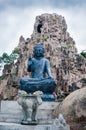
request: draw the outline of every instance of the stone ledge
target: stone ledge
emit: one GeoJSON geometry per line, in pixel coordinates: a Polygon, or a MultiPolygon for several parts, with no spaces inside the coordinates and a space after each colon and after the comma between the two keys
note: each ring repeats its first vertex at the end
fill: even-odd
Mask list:
{"type": "MultiPolygon", "coordinates": [[[[0,130],[60,130],[57,125],[47,125],[49,124],[45,125],[33,125],[35,126],[29,125],[24,125],[13,123],[8,123],[0,122],[0,130]]],[[[68,126],[67,124],[67,129],[65,130],[70,130],[69,124],[68,126]]]]}
{"type": "MultiPolygon", "coordinates": [[[[20,123],[22,120],[23,118],[21,105],[20,107],[18,103],[16,102],[18,101],[1,101],[1,105],[0,120],[2,122],[7,122],[16,123],[20,123]]],[[[52,124],[52,122],[53,118],[51,117],[53,117],[52,114],[56,107],[57,107],[58,103],[59,102],[44,102],[38,107],[37,118],[39,122],[39,124],[41,123],[45,124],[47,123],[52,124]]]]}
{"type": "MultiPolygon", "coordinates": [[[[22,110],[21,106],[16,102],[18,101],[1,101],[1,113],[15,113],[15,114],[21,111],[22,110]]],[[[51,110],[55,109],[56,106],[57,108],[58,103],[58,102],[53,101],[55,102],[52,102],[48,101],[50,102],[44,101],[42,103],[38,108],[40,110],[47,109],[45,110],[50,110],[51,108],[51,110]]]]}

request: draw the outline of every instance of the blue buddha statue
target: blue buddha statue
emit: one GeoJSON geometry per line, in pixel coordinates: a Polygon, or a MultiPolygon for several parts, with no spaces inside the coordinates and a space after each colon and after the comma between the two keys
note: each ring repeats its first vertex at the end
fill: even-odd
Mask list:
{"type": "Polygon", "coordinates": [[[34,48],[33,54],[34,54],[33,58],[31,57],[29,57],[28,62],[28,72],[31,72],[31,78],[28,78],[24,77],[20,79],[20,89],[26,91],[28,93],[32,93],[36,91],[41,91],[45,94],[52,94],[54,91],[56,86],[55,81],[52,75],[51,76],[50,64],[49,60],[45,58],[44,57],[44,49],[43,45],[39,43],[40,44],[36,44],[34,48]]]}

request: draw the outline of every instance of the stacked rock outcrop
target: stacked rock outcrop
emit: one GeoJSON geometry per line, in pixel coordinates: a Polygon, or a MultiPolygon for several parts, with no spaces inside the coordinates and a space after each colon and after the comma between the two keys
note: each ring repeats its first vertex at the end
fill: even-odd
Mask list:
{"type": "Polygon", "coordinates": [[[3,75],[0,81],[0,93],[4,93],[3,96],[3,97],[8,98],[8,96],[9,95],[13,96],[13,97],[17,94],[14,94],[16,90],[17,85],[18,87],[19,79],[23,76],[30,76],[30,73],[27,72],[27,64],[28,56],[33,56],[33,48],[36,43],[41,42],[42,42],[45,47],[45,57],[49,59],[50,61],[52,74],[57,81],[57,84],[56,95],[60,89],[67,92],[76,90],[78,88],[85,86],[85,83],[81,80],[86,78],[86,59],[80,55],[78,54],[75,42],[68,32],[67,31],[67,25],[65,19],[65,18],[60,15],[54,14],[43,14],[41,15],[36,17],[36,20],[34,26],[33,32],[31,36],[31,38],[24,39],[23,36],[20,37],[18,46],[14,49],[18,49],[20,53],[20,55],[17,61],[11,65],[10,70],[7,74],[8,69],[4,68],[3,75]],[[9,94],[10,93],[12,93],[5,96],[8,90],[10,90],[9,94]],[[11,87],[15,87],[16,88],[13,88],[11,87]],[[4,90],[5,88],[5,92],[4,90]]]}

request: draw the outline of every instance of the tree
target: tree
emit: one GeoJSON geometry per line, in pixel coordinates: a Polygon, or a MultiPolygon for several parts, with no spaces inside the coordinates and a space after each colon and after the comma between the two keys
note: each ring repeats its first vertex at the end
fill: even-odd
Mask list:
{"type": "Polygon", "coordinates": [[[80,54],[85,58],[86,58],[86,52],[84,51],[83,50],[80,54]]]}
{"type": "Polygon", "coordinates": [[[5,64],[9,64],[14,63],[15,60],[19,58],[20,52],[18,49],[14,49],[16,50],[13,50],[11,54],[9,56],[5,51],[0,58],[0,71],[2,68],[2,64],[4,63],[5,64]]]}
{"type": "Polygon", "coordinates": [[[1,58],[3,60],[0,62],[3,62],[7,64],[9,64],[10,60],[10,58],[8,54],[4,52],[1,58]]]}

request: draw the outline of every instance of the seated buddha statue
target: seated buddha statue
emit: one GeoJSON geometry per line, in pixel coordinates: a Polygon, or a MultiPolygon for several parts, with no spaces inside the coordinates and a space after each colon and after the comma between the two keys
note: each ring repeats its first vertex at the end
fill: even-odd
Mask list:
{"type": "Polygon", "coordinates": [[[28,93],[32,93],[36,91],[41,91],[45,94],[52,94],[54,91],[56,86],[55,81],[52,75],[51,76],[50,64],[49,60],[45,58],[44,57],[44,46],[40,43],[38,44],[36,44],[33,51],[33,57],[29,57],[28,60],[28,66],[27,68],[28,72],[31,72],[31,76],[30,78],[26,77],[22,77],[20,80],[20,89],[26,91],[28,93]]]}

